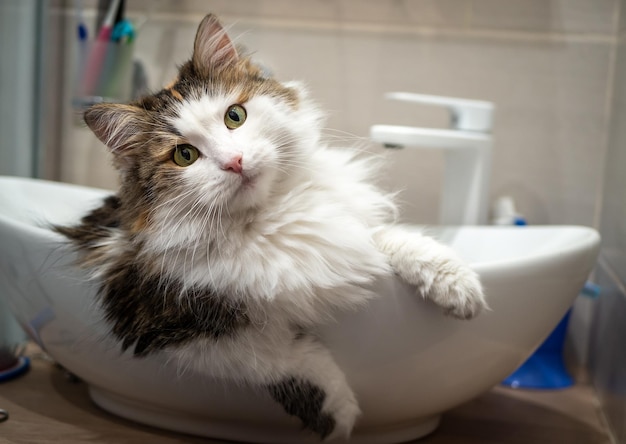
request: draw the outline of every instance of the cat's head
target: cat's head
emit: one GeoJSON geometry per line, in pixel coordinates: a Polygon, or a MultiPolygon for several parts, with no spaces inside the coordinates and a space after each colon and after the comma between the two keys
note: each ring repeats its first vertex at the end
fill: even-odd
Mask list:
{"type": "Polygon", "coordinates": [[[259,206],[294,175],[306,172],[303,162],[316,144],[319,136],[319,113],[307,99],[301,85],[290,83],[284,84],[266,76],[249,58],[240,54],[215,16],[207,15],[197,30],[192,59],[181,66],[177,78],[164,89],[130,104],[98,104],[85,111],[85,120],[96,136],[110,148],[114,156],[114,163],[120,172],[123,198],[144,202],[136,205],[143,212],[151,205],[175,209],[179,218],[186,210],[201,213],[201,208],[226,208],[230,213],[259,206]]]}

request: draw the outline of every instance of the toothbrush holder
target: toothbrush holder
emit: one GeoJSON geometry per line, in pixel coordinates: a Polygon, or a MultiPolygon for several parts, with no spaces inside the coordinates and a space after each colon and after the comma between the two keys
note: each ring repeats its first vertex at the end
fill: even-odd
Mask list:
{"type": "Polygon", "coordinates": [[[78,41],[76,78],[74,83],[73,106],[78,109],[83,109],[92,104],[104,102],[128,102],[132,97],[133,55],[134,46],[133,42],[119,42],[106,40],[95,40],[91,41],[78,41]]]}

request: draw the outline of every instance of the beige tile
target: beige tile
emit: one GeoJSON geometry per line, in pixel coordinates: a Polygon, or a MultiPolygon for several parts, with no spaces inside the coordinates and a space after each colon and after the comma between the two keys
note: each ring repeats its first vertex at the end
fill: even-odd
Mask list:
{"type": "MultiPolygon", "coordinates": [[[[377,24],[415,24],[433,26],[461,26],[466,24],[469,10],[469,0],[432,0],[410,1],[348,0],[329,1],[325,0],[240,0],[236,1],[216,0],[209,4],[204,0],[169,0],[160,2],[157,12],[170,13],[205,14],[209,12],[234,17],[248,17],[308,20],[321,20],[333,22],[373,22],[377,24]]],[[[129,3],[129,11],[140,12],[150,8],[153,3],[151,0],[135,0],[129,3]]]]}
{"type": "Polygon", "coordinates": [[[142,12],[152,9],[155,13],[194,14],[203,15],[209,13],[214,13],[220,15],[235,17],[293,18],[314,20],[331,19],[336,17],[339,7],[338,2],[321,0],[294,1],[286,0],[239,0],[235,1],[223,0],[214,0],[210,2],[203,0],[162,0],[155,8],[153,0],[134,0],[129,3],[129,11],[136,12],[142,12]]]}
{"type": "Polygon", "coordinates": [[[412,23],[429,26],[448,26],[465,27],[469,25],[470,11],[471,0],[424,0],[420,1],[406,1],[401,4],[412,23]]]}
{"type": "Polygon", "coordinates": [[[615,76],[614,96],[612,106],[612,117],[604,177],[603,208],[601,216],[601,231],[603,238],[603,254],[618,275],[622,282],[626,282],[626,199],[624,191],[626,187],[626,151],[624,147],[626,143],[626,128],[623,123],[626,116],[626,85],[623,80],[626,73],[626,41],[621,41],[618,49],[615,76]]]}
{"type": "Polygon", "coordinates": [[[623,35],[626,31],[626,2],[623,0],[618,0],[620,5],[619,10],[619,32],[623,37],[623,35]]]}
{"type": "Polygon", "coordinates": [[[341,0],[340,20],[352,21],[373,22],[379,24],[396,24],[434,26],[450,26],[461,27],[467,24],[469,5],[468,0],[439,0],[390,2],[375,0],[341,0]]]}
{"type": "MultiPolygon", "coordinates": [[[[336,2],[330,2],[322,0],[302,1],[276,0],[267,0],[259,1],[251,0],[235,2],[226,0],[222,0],[212,5],[212,11],[221,14],[229,14],[243,16],[255,16],[275,18],[291,18],[315,20],[327,20],[335,18],[339,7],[336,2]]],[[[200,1],[199,2],[206,10],[206,2],[200,1]]]]}
{"type": "Polygon", "coordinates": [[[472,27],[540,32],[597,33],[611,35],[615,32],[617,5],[618,0],[554,0],[550,1],[542,0],[472,0],[471,21],[472,27]]]}
{"type": "Polygon", "coordinates": [[[45,24],[47,31],[44,51],[46,58],[43,66],[46,81],[42,89],[44,107],[43,138],[42,168],[41,174],[44,179],[58,179],[60,175],[60,160],[62,149],[60,142],[62,135],[62,125],[63,113],[59,112],[61,99],[60,93],[63,89],[66,73],[59,68],[58,60],[64,60],[65,54],[64,48],[65,36],[64,32],[68,27],[64,16],[54,12],[50,12],[45,24]]]}

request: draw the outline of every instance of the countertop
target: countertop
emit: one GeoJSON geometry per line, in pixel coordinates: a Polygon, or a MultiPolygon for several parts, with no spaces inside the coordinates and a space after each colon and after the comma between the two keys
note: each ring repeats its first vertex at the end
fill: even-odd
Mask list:
{"type": "MultiPolygon", "coordinates": [[[[114,416],[100,409],[90,401],[85,384],[72,378],[35,346],[29,346],[27,353],[31,359],[31,368],[28,373],[16,379],[0,384],[0,408],[8,411],[10,415],[8,420],[0,424],[0,444],[49,443],[73,444],[78,443],[121,444],[141,443],[160,444],[185,443],[221,443],[225,442],[178,434],[140,425],[114,416]]],[[[478,398],[446,413],[438,431],[418,442],[421,444],[528,444],[532,443],[551,444],[611,444],[593,389],[586,385],[578,385],[571,388],[555,391],[527,391],[497,387],[478,398]]]]}

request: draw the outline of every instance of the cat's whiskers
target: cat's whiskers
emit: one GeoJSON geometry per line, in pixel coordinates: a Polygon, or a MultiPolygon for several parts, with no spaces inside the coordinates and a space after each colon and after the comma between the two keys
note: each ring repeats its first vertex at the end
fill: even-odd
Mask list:
{"type": "MultiPolygon", "coordinates": [[[[194,222],[198,212],[205,208],[203,204],[203,195],[198,195],[193,201],[186,213],[181,216],[174,226],[172,230],[174,233],[185,224],[190,222],[194,222]]],[[[188,282],[187,275],[187,259],[189,254],[190,246],[185,242],[178,246],[176,255],[174,259],[174,263],[178,263],[178,259],[183,249],[184,249],[184,256],[182,260],[182,272],[183,282],[188,282]]],[[[193,256],[195,253],[195,248],[192,248],[192,258],[190,266],[193,267],[193,256]]],[[[187,295],[187,288],[186,285],[183,289],[185,295],[187,295]]]]}
{"type": "Polygon", "coordinates": [[[301,161],[297,159],[289,158],[278,158],[276,164],[276,169],[283,172],[288,175],[294,174],[293,171],[294,168],[298,168],[300,170],[310,172],[316,171],[305,161],[301,161]]]}
{"type": "Polygon", "coordinates": [[[207,263],[207,267],[211,281],[213,281],[211,258],[212,254],[217,254],[220,263],[224,262],[220,245],[219,235],[222,234],[225,240],[226,236],[223,226],[222,210],[223,202],[219,201],[212,201],[207,209],[206,213],[201,220],[202,229],[201,230],[202,233],[207,233],[207,236],[200,236],[197,240],[194,249],[198,247],[199,242],[202,240],[206,241],[205,259],[207,263]],[[214,247],[213,251],[211,247],[214,247]]]}
{"type": "Polygon", "coordinates": [[[207,211],[203,217],[202,229],[202,233],[208,233],[210,235],[206,238],[202,237],[205,241],[206,246],[205,251],[206,269],[210,277],[210,280],[213,281],[213,267],[211,267],[210,255],[210,251],[212,240],[211,232],[212,230],[213,209],[215,206],[215,202],[211,202],[211,203],[207,211]]]}
{"type": "MultiPolygon", "coordinates": [[[[176,233],[183,223],[187,222],[187,218],[197,205],[201,203],[202,196],[196,196],[190,204],[185,200],[180,199],[174,203],[173,207],[164,218],[164,222],[168,225],[167,228],[171,233],[176,233]],[[174,214],[171,212],[175,210],[174,214]]],[[[195,190],[194,190],[186,195],[195,194],[195,190]]],[[[174,239],[173,235],[170,239],[174,239]]]]}
{"type": "MultiPolygon", "coordinates": [[[[212,262],[211,257],[216,253],[218,258],[217,257],[216,263],[224,263],[224,258],[222,250],[220,248],[219,231],[223,232],[222,221],[222,209],[223,203],[221,202],[213,201],[210,207],[211,211],[209,212],[207,217],[209,237],[206,244],[206,254],[207,268],[212,282],[214,282],[212,271],[212,262]],[[211,249],[212,245],[214,248],[212,253],[211,249]]],[[[223,234],[225,240],[227,235],[223,234]]]]}
{"type": "Polygon", "coordinates": [[[343,141],[350,142],[351,147],[353,142],[371,144],[372,140],[367,136],[362,136],[351,132],[330,127],[323,127],[320,131],[320,137],[324,140],[331,140],[340,142],[343,141]]]}
{"type": "Polygon", "coordinates": [[[164,215],[163,220],[167,221],[169,218],[172,211],[176,208],[175,204],[181,200],[181,197],[185,198],[195,192],[192,188],[180,194],[174,194],[172,198],[170,198],[159,204],[155,206],[148,211],[148,216],[153,217],[158,220],[160,219],[156,213],[163,207],[170,206],[170,209],[167,214],[164,215]],[[170,205],[173,203],[175,205],[170,205]]]}
{"type": "Polygon", "coordinates": [[[283,165],[296,166],[302,169],[309,171],[314,171],[310,164],[307,160],[301,160],[297,158],[291,157],[278,157],[277,162],[278,164],[283,165]]]}
{"type": "Polygon", "coordinates": [[[163,207],[170,206],[170,210],[163,218],[166,222],[170,216],[171,212],[177,207],[176,204],[179,203],[195,192],[194,188],[190,188],[181,193],[177,192],[173,193],[173,196],[165,201],[150,209],[149,214],[157,216],[155,213],[163,207]],[[173,205],[169,205],[173,203],[173,205]]]}
{"type": "Polygon", "coordinates": [[[219,231],[221,231],[222,236],[225,241],[229,239],[228,238],[224,229],[223,221],[223,217],[224,203],[220,201],[218,208],[218,215],[219,215],[217,220],[218,226],[219,231]]]}
{"type": "MultiPolygon", "coordinates": [[[[191,189],[185,192],[181,195],[177,195],[167,201],[169,203],[173,201],[173,204],[167,213],[163,218],[158,218],[157,214],[153,215],[158,219],[163,221],[159,229],[162,232],[167,232],[173,233],[181,222],[181,218],[173,228],[168,226],[171,219],[172,212],[179,214],[183,211],[178,208],[183,206],[186,198],[195,191],[191,189]]],[[[164,248],[160,253],[162,255],[160,271],[160,278],[159,283],[161,283],[161,279],[165,276],[165,265],[168,258],[167,252],[171,247],[173,243],[174,235],[171,234],[164,248]]]]}
{"type": "Polygon", "coordinates": [[[322,128],[322,141],[334,146],[343,145],[355,152],[376,156],[377,152],[374,150],[375,144],[369,137],[356,135],[352,133],[331,128],[322,128]]]}
{"type": "MultiPolygon", "coordinates": [[[[201,195],[198,200],[194,204],[196,208],[189,218],[195,219],[198,218],[200,227],[198,233],[202,233],[206,232],[207,224],[212,224],[212,209],[215,205],[215,202],[211,202],[208,208],[201,203],[201,195]],[[204,210],[204,215],[200,213],[204,210]]],[[[210,236],[208,239],[200,235],[195,237],[196,238],[192,248],[190,264],[191,268],[195,266],[195,255],[202,241],[207,243],[207,249],[210,242],[210,236]]],[[[185,257],[185,266],[186,263],[188,251],[187,250],[185,257]]],[[[212,225],[209,225],[209,233],[212,225]]]]}
{"type": "Polygon", "coordinates": [[[223,204],[219,201],[215,218],[215,222],[216,222],[214,226],[215,230],[215,247],[217,251],[217,254],[221,261],[223,261],[222,257],[223,252],[220,248],[220,244],[221,244],[219,236],[220,234],[225,241],[227,239],[225,230],[224,229],[224,225],[222,219],[223,204]]]}
{"type": "Polygon", "coordinates": [[[335,136],[332,133],[339,135],[338,137],[344,137],[350,139],[357,139],[368,140],[368,138],[364,136],[360,136],[354,133],[347,131],[331,127],[324,127],[320,129],[323,137],[328,135],[335,136]]]}

